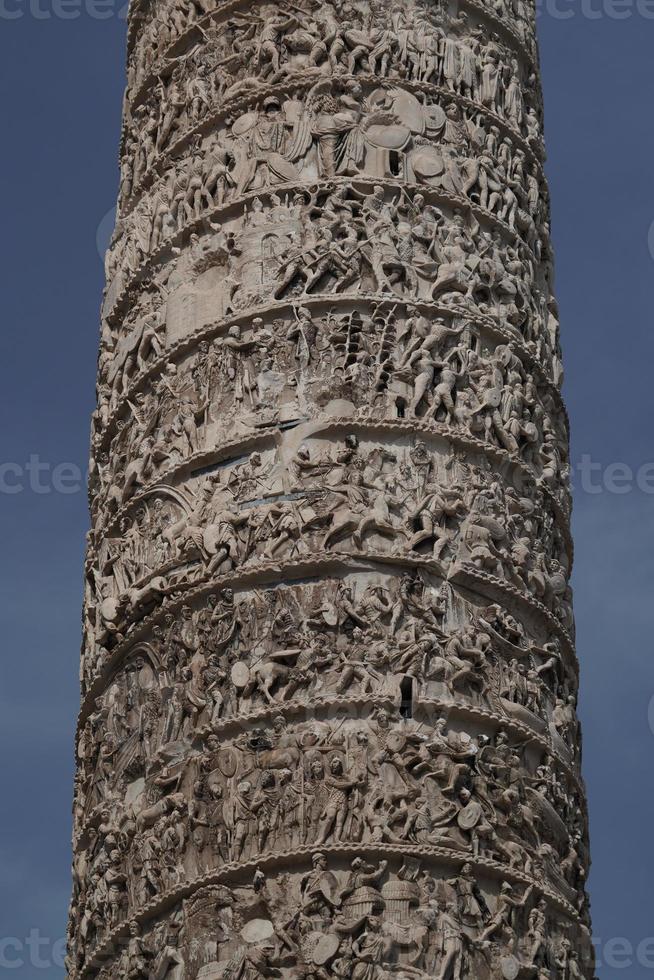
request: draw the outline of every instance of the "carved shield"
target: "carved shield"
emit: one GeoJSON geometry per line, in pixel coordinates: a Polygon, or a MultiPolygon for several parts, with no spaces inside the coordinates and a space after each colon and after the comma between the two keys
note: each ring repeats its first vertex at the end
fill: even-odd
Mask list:
{"type": "Polygon", "coordinates": [[[426,127],[428,131],[439,131],[446,125],[446,116],[444,111],[440,106],[432,105],[423,108],[423,112],[426,118],[426,127]]]}
{"type": "Polygon", "coordinates": [[[232,127],[233,134],[238,137],[243,135],[250,131],[256,124],[258,119],[258,112],[249,112],[239,117],[234,123],[232,127]]]}
{"type": "Polygon", "coordinates": [[[481,804],[472,800],[459,813],[457,817],[458,826],[463,830],[472,830],[478,824],[482,817],[483,813],[481,804]]]}
{"type": "Polygon", "coordinates": [[[366,131],[366,139],[374,147],[392,150],[401,150],[406,146],[411,136],[410,130],[406,127],[399,125],[371,125],[366,131]]]}
{"type": "Polygon", "coordinates": [[[339,949],[340,941],[338,936],[332,935],[318,934],[318,938],[313,949],[312,955],[312,959],[315,964],[321,966],[325,965],[335,956],[339,949]]]}
{"type": "Polygon", "coordinates": [[[241,930],[241,935],[245,942],[250,944],[257,945],[270,939],[274,936],[275,932],[273,924],[270,920],[262,919],[254,919],[245,924],[241,930]]]}
{"type": "Polygon", "coordinates": [[[413,133],[420,134],[424,133],[425,125],[425,112],[423,107],[413,94],[399,89],[386,89],[378,88],[371,93],[368,99],[368,105],[377,112],[381,112],[392,115],[398,123],[406,127],[413,133]]]}
{"type": "Polygon", "coordinates": [[[405,125],[413,134],[422,135],[425,130],[425,111],[423,106],[413,94],[405,90],[397,89],[393,89],[391,94],[393,99],[392,110],[401,123],[405,125]]]}
{"type": "Polygon", "coordinates": [[[323,609],[323,617],[327,625],[333,627],[337,626],[339,620],[338,613],[334,606],[331,604],[323,609]]]}
{"type": "Polygon", "coordinates": [[[429,148],[422,148],[413,152],[410,156],[410,162],[416,176],[426,179],[432,179],[440,176],[444,173],[445,167],[442,157],[435,149],[429,148]]]}
{"type": "Polygon", "coordinates": [[[504,980],[517,980],[521,969],[519,961],[515,957],[510,955],[501,959],[500,966],[504,980]]]}
{"type": "Polygon", "coordinates": [[[235,775],[237,768],[237,755],[232,749],[226,748],[218,752],[217,760],[219,770],[225,777],[230,778],[235,775]]]}
{"type": "Polygon", "coordinates": [[[115,621],[118,615],[119,607],[119,600],[110,597],[103,600],[100,606],[100,612],[103,620],[107,623],[111,623],[115,621]]]}
{"type": "Polygon", "coordinates": [[[250,671],[247,665],[243,662],[237,662],[232,666],[231,673],[231,679],[235,687],[239,689],[242,689],[246,687],[250,681],[250,671]]]}
{"type": "Polygon", "coordinates": [[[394,753],[402,752],[406,744],[406,740],[405,736],[397,732],[392,732],[387,738],[386,742],[388,750],[394,753]]]}
{"type": "Polygon", "coordinates": [[[338,882],[333,872],[325,871],[321,877],[319,886],[320,890],[327,900],[334,905],[338,905],[340,904],[336,897],[338,892],[338,882]]]}

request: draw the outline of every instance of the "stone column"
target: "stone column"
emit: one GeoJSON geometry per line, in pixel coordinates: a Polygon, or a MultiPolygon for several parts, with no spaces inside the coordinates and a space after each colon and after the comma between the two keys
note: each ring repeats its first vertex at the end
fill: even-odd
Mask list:
{"type": "Polygon", "coordinates": [[[182,980],[389,980],[395,978],[575,980],[594,976],[584,883],[589,863],[576,705],[577,675],[571,602],[567,418],[559,391],[562,374],[552,268],[533,7],[528,1],[429,0],[140,1],[131,10],[118,220],[107,263],[90,485],[92,524],[88,549],[76,792],[70,973],[74,978],[182,980]]]}

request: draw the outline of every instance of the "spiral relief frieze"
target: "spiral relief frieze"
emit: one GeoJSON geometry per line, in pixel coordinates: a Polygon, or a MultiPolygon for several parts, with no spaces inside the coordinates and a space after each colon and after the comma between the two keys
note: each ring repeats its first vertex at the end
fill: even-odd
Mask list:
{"type": "Polygon", "coordinates": [[[69,976],[102,980],[409,980],[577,980],[594,974],[586,884],[590,861],[576,704],[578,688],[572,605],[568,421],[561,395],[562,365],[552,263],[533,8],[526,3],[359,0],[175,3],[132,4],[117,223],[107,259],[89,486],[92,526],[88,540],[74,822],[74,888],[70,922],[69,976]]]}

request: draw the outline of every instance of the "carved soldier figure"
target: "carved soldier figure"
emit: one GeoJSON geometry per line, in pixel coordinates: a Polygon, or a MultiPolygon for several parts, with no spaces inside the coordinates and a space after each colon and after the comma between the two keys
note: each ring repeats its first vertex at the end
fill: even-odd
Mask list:
{"type": "Polygon", "coordinates": [[[463,934],[454,903],[449,903],[438,919],[438,930],[440,934],[442,959],[439,980],[461,980],[462,976],[464,948],[463,941],[463,934]]]}
{"type": "Polygon", "coordinates": [[[465,864],[457,877],[449,881],[457,897],[459,915],[463,924],[476,930],[480,930],[490,914],[484,897],[472,873],[472,868],[470,864],[465,864]]]}
{"type": "Polygon", "coordinates": [[[338,842],[342,837],[349,810],[349,800],[351,792],[361,784],[361,777],[357,775],[353,778],[344,777],[342,762],[338,756],[334,756],[329,765],[329,774],[325,776],[324,782],[328,792],[328,797],[317,840],[318,845],[326,843],[330,838],[338,842]]]}
{"type": "Polygon", "coordinates": [[[425,495],[419,500],[415,509],[411,515],[411,520],[419,525],[420,529],[411,537],[410,548],[416,548],[424,541],[433,540],[433,554],[435,558],[440,558],[443,551],[453,537],[453,533],[444,526],[447,518],[455,518],[464,512],[464,505],[460,491],[457,487],[443,488],[430,483],[425,489],[425,495]]]}
{"type": "Polygon", "coordinates": [[[529,887],[520,899],[514,897],[512,886],[508,882],[503,882],[499,894],[495,911],[492,913],[490,922],[481,934],[478,941],[482,943],[495,937],[496,941],[504,937],[510,950],[514,949],[517,940],[516,930],[513,925],[514,910],[523,909],[528,903],[533,891],[533,886],[529,887]]]}

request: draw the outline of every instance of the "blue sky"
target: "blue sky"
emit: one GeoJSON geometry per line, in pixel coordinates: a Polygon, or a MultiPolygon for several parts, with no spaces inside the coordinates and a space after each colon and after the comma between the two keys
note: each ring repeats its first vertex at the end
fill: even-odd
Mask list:
{"type": "MultiPolygon", "coordinates": [[[[64,934],[69,887],[70,802],[72,791],[73,731],[78,704],[77,670],[80,638],[81,570],[87,518],[85,493],[74,488],[63,464],[85,465],[93,393],[103,268],[96,247],[97,228],[114,203],[124,59],[124,22],[107,0],[0,0],[0,76],[4,138],[0,163],[2,195],[2,320],[0,365],[4,423],[0,453],[2,538],[1,589],[0,767],[4,791],[0,796],[0,976],[62,978],[55,941],[64,934]]],[[[653,475],[652,398],[654,262],[647,243],[654,216],[653,23],[643,2],[606,0],[560,1],[540,18],[554,237],[574,460],[587,459],[585,479],[577,472],[574,527],[576,542],[575,594],[583,688],[584,765],[590,800],[594,865],[591,880],[595,933],[601,944],[601,977],[654,978],[652,898],[654,787],[651,775],[654,674],[652,658],[653,475]],[[635,474],[632,488],[618,494],[620,473],[607,467],[626,463],[635,474]],[[567,20],[554,15],[555,9],[573,13],[567,20]]]]}

